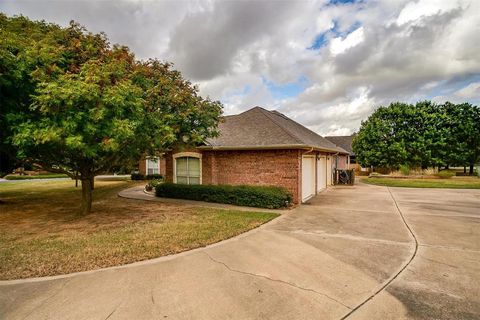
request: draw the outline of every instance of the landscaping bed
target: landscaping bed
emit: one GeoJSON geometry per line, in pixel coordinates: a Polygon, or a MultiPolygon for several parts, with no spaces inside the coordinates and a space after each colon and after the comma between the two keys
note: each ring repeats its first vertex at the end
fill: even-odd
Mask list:
{"type": "Polygon", "coordinates": [[[117,193],[122,189],[143,184],[129,181],[98,181],[95,186],[93,212],[86,216],[79,215],[81,192],[70,179],[61,181],[29,181],[0,185],[0,236],[0,279],[13,279],[63,274],[124,264],[180,252],[214,243],[239,234],[256,227],[278,216],[276,213],[253,212],[204,208],[118,198],[117,193]]]}
{"type": "Polygon", "coordinates": [[[162,183],[155,186],[156,196],[160,197],[184,199],[219,203],[264,208],[275,209],[289,207],[292,203],[292,195],[285,189],[273,186],[253,186],[241,185],[237,186],[229,185],[189,185],[169,183],[162,183]]]}
{"type": "Polygon", "coordinates": [[[399,187],[426,188],[441,188],[464,189],[480,189],[480,179],[475,177],[457,177],[449,179],[441,179],[436,177],[428,179],[419,179],[405,178],[381,177],[375,176],[377,177],[363,178],[362,177],[361,181],[368,184],[384,186],[399,187]]]}
{"type": "Polygon", "coordinates": [[[370,175],[369,178],[374,179],[380,178],[387,179],[440,179],[439,177],[430,175],[410,175],[406,176],[402,175],[386,175],[380,174],[378,175],[370,175]]]}
{"type": "Polygon", "coordinates": [[[9,180],[29,180],[46,179],[63,178],[67,178],[69,177],[65,174],[57,174],[51,173],[53,174],[49,174],[29,175],[8,175],[4,177],[4,179],[9,180]]]}

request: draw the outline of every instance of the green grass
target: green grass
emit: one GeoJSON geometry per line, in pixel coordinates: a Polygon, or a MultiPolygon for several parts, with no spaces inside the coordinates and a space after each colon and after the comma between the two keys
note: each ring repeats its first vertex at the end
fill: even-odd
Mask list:
{"type": "Polygon", "coordinates": [[[8,175],[4,177],[7,180],[22,180],[43,179],[62,178],[67,178],[69,177],[65,174],[42,174],[40,175],[30,175],[32,176],[26,175],[21,176],[19,175],[8,175]]]}
{"type": "Polygon", "coordinates": [[[425,188],[441,188],[464,189],[480,189],[480,179],[476,178],[441,179],[406,179],[384,178],[365,178],[360,181],[368,184],[384,186],[397,187],[425,188]]]}
{"type": "Polygon", "coordinates": [[[79,215],[80,188],[75,188],[72,180],[55,181],[20,181],[14,184],[5,183],[0,185],[0,266],[0,279],[14,279],[62,274],[124,264],[180,252],[214,243],[234,236],[256,227],[278,216],[276,213],[238,211],[186,206],[120,198],[116,195],[119,190],[139,184],[131,181],[97,181],[94,196],[93,212],[87,216],[79,215]]]}

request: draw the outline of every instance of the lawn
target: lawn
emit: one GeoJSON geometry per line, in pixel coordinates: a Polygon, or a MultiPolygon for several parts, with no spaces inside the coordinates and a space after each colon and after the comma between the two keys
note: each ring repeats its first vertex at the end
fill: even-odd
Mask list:
{"type": "Polygon", "coordinates": [[[65,174],[56,174],[52,173],[52,174],[29,175],[8,175],[4,177],[7,180],[30,180],[43,179],[62,178],[67,178],[69,177],[65,174]]]}
{"type": "Polygon", "coordinates": [[[445,179],[406,179],[384,178],[365,178],[361,179],[361,181],[368,184],[385,186],[396,187],[426,188],[442,188],[465,189],[480,189],[480,178],[468,177],[463,178],[457,177],[459,178],[445,179]]]}
{"type": "Polygon", "coordinates": [[[94,196],[93,212],[87,216],[78,215],[79,209],[80,191],[70,179],[60,181],[22,181],[0,184],[0,280],[63,274],[68,273],[124,264],[179,252],[217,242],[254,228],[278,216],[276,213],[249,212],[242,211],[214,209],[126,199],[117,197],[118,191],[139,183],[128,181],[97,181],[94,196]]]}

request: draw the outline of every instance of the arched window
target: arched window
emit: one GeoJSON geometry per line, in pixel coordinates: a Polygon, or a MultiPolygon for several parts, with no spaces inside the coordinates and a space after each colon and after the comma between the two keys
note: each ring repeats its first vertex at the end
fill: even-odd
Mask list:
{"type": "Polygon", "coordinates": [[[174,155],[174,165],[175,163],[174,172],[174,182],[181,184],[201,184],[201,155],[196,153],[184,153],[174,155]]]}

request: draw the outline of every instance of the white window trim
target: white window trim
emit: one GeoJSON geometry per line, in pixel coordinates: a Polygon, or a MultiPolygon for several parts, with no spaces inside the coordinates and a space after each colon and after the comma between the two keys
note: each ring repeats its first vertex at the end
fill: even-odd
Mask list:
{"type": "Polygon", "coordinates": [[[148,165],[148,161],[152,159],[156,159],[158,164],[158,174],[160,174],[161,170],[161,168],[160,157],[156,156],[148,156],[150,157],[146,157],[145,162],[145,175],[148,175],[148,171],[149,169],[148,165]]]}
{"type": "Polygon", "coordinates": [[[200,178],[199,176],[200,184],[201,186],[202,182],[202,175],[203,177],[202,168],[202,155],[201,153],[193,152],[181,152],[173,155],[173,182],[177,184],[176,164],[176,158],[187,157],[197,158],[201,161],[199,161],[200,167],[200,178]]]}

